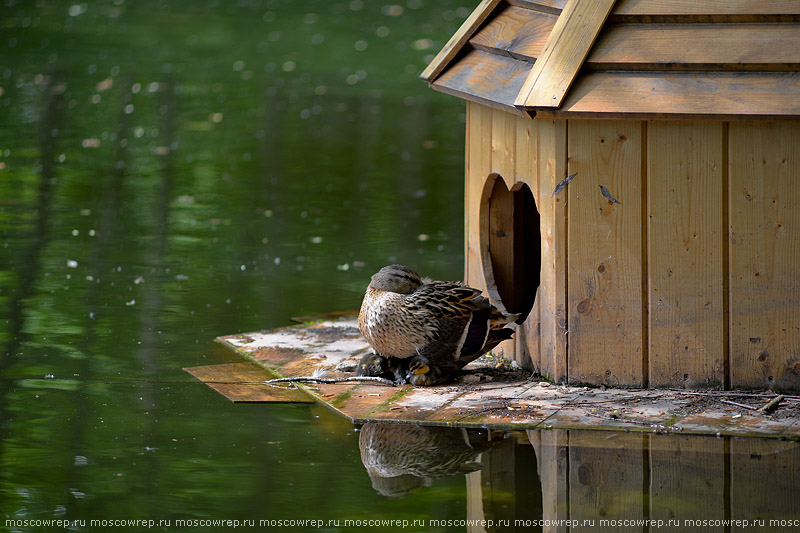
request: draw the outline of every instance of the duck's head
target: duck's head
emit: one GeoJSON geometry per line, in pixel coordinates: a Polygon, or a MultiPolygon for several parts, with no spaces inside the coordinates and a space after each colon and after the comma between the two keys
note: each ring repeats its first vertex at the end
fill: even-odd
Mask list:
{"type": "Polygon", "coordinates": [[[409,294],[418,288],[422,283],[418,274],[410,268],[402,265],[395,264],[384,267],[372,276],[369,288],[390,292],[405,294],[409,294]]]}

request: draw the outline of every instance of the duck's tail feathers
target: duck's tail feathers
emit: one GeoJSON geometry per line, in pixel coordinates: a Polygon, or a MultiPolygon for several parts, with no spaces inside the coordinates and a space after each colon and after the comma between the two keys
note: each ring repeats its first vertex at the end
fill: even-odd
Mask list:
{"type": "Polygon", "coordinates": [[[504,341],[512,338],[514,330],[510,328],[503,328],[501,329],[495,329],[490,331],[484,349],[488,352],[504,341]]]}
{"type": "Polygon", "coordinates": [[[493,349],[502,342],[511,338],[514,332],[512,328],[503,328],[501,329],[490,329],[484,339],[481,348],[470,350],[462,350],[460,357],[456,362],[458,369],[462,367],[493,349]]]}
{"type": "Polygon", "coordinates": [[[504,328],[507,325],[516,322],[520,317],[520,313],[513,313],[505,314],[493,306],[489,321],[490,329],[495,330],[504,328]]]}

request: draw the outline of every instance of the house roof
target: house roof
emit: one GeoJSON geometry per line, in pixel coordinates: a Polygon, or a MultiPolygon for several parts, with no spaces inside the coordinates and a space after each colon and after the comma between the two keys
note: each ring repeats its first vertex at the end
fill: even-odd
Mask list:
{"type": "Polygon", "coordinates": [[[800,2],[796,0],[578,0],[483,0],[421,75],[434,89],[519,114],[568,117],[707,118],[711,119],[762,118],[800,118],[800,2]]]}

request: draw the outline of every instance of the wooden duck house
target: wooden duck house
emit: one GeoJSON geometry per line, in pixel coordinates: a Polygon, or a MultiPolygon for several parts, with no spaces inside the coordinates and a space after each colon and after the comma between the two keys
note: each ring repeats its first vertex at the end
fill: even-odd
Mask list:
{"type": "Polygon", "coordinates": [[[513,340],[503,343],[504,355],[557,381],[652,387],[746,387],[800,389],[800,1],[712,0],[484,0],[421,75],[435,89],[467,100],[465,207],[465,282],[485,289],[496,303],[526,316],[513,340]]]}

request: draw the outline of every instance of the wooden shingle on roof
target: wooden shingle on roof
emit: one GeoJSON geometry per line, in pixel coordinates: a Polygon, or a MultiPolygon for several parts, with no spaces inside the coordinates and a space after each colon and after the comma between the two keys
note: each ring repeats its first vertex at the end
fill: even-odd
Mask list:
{"type": "Polygon", "coordinates": [[[573,117],[776,118],[800,116],[800,1],[719,0],[703,2],[684,0],[526,0],[484,0],[421,75],[437,90],[518,114],[573,117]]]}

